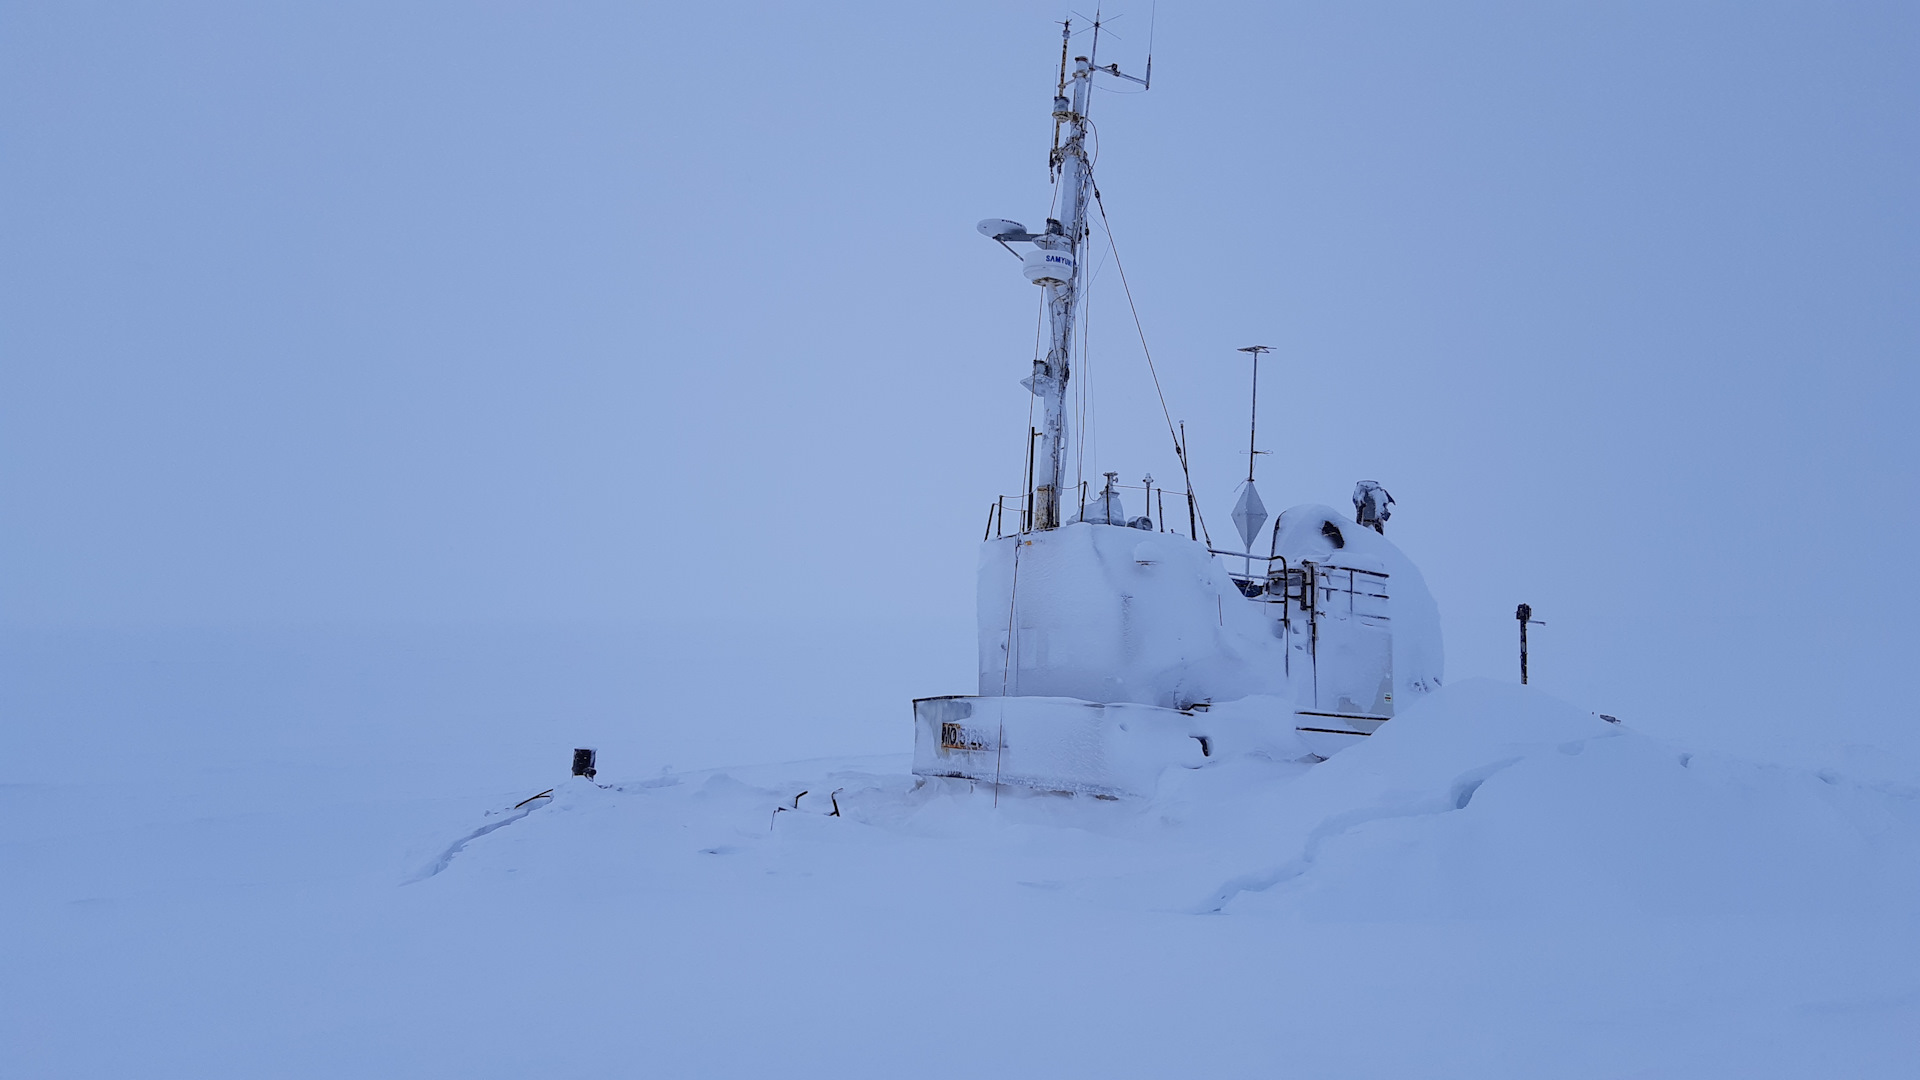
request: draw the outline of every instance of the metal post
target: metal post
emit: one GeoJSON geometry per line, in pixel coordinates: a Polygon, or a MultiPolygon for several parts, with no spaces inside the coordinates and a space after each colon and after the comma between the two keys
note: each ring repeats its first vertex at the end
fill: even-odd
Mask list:
{"type": "Polygon", "coordinates": [[[1250,395],[1249,482],[1254,479],[1254,468],[1256,455],[1257,411],[1257,386],[1259,351],[1255,350],[1252,354],[1252,381],[1250,395]]]}
{"type": "Polygon", "coordinates": [[[1183,420],[1179,424],[1179,454],[1187,484],[1186,496],[1189,510],[1190,524],[1189,539],[1196,539],[1201,535],[1197,525],[1197,514],[1190,470],[1188,466],[1186,440],[1183,420]]]}
{"type": "Polygon", "coordinates": [[[1033,527],[1034,509],[1034,494],[1035,442],[1041,433],[1036,429],[1030,428],[1030,435],[1027,460],[1027,487],[1022,516],[1022,533],[1031,531],[1033,527]]]}
{"type": "Polygon", "coordinates": [[[1523,603],[1517,606],[1516,617],[1519,622],[1520,642],[1520,680],[1523,686],[1528,683],[1528,625],[1545,625],[1545,623],[1531,618],[1532,612],[1530,605],[1523,603]]]}
{"type": "Polygon", "coordinates": [[[1258,364],[1261,354],[1273,351],[1271,347],[1261,345],[1240,348],[1236,351],[1252,354],[1252,390],[1250,400],[1249,467],[1248,483],[1253,482],[1255,460],[1257,453],[1255,440],[1257,429],[1257,398],[1258,364]]]}

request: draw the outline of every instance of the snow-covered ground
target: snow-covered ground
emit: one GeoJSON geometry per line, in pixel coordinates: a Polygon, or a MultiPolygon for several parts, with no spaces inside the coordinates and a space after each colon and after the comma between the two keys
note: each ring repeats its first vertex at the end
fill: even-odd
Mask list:
{"type": "MultiPolygon", "coordinates": [[[[1753,764],[1607,722],[1537,691],[1479,681],[1450,686],[1359,747],[1316,767],[1244,759],[1168,775],[1151,801],[1068,798],[911,777],[906,702],[873,727],[821,725],[828,749],[871,740],[890,752],[684,772],[605,743],[599,784],[565,779],[566,686],[555,679],[553,710],[522,700],[526,729],[554,745],[513,789],[483,790],[494,775],[458,736],[465,715],[478,742],[510,742],[479,697],[436,705],[422,690],[455,669],[413,653],[388,663],[435,673],[407,692],[375,662],[223,660],[218,650],[93,669],[15,645],[10,656],[9,718],[61,716],[65,735],[9,733],[0,874],[0,1035],[10,1076],[525,1076],[584,1069],[603,1075],[959,1076],[1912,1076],[1920,1059],[1920,786],[1876,770],[1753,764]],[[339,675],[310,715],[274,696],[322,669],[339,675]],[[142,731],[140,699],[199,722],[142,731]],[[402,715],[439,736],[409,746],[402,715]]],[[[653,698],[650,712],[739,727],[756,710],[653,698]]],[[[763,738],[776,747],[783,718],[772,709],[763,738]]]]}

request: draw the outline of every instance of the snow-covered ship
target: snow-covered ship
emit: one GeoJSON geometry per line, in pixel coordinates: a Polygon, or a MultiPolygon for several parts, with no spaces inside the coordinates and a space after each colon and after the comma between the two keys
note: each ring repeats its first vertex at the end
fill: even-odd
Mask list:
{"type": "MultiPolygon", "coordinates": [[[[1101,76],[1150,85],[1151,59],[1141,79],[1097,63],[1098,22],[1087,55],[1067,59],[1072,27],[1064,23],[1051,167],[1057,213],[1038,233],[1005,218],[980,222],[979,231],[1017,253],[1026,279],[1043,289],[1049,335],[1024,385],[1038,400],[1040,419],[1028,443],[1027,491],[992,503],[978,574],[978,693],[915,700],[915,774],[1104,796],[1147,795],[1168,767],[1197,767],[1243,754],[1315,762],[1369,737],[1413,696],[1438,688],[1443,668],[1438,611],[1417,569],[1383,534],[1392,498],[1372,480],[1357,485],[1353,518],[1321,505],[1294,505],[1271,522],[1254,483],[1251,423],[1248,472],[1232,516],[1245,550],[1214,550],[1193,490],[1183,434],[1170,430],[1184,481],[1180,489],[1121,485],[1112,471],[1098,490],[1069,482],[1069,382],[1075,359],[1075,323],[1085,290],[1090,198],[1098,199],[1084,142],[1093,80],[1101,76]]],[[[1255,365],[1255,408],[1260,347],[1250,347],[1255,365]]]]}

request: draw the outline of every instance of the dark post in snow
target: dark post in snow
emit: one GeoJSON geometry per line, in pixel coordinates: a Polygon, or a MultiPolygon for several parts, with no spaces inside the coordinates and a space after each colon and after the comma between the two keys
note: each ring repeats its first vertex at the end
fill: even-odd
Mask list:
{"type": "Polygon", "coordinates": [[[577,748],[573,750],[572,769],[572,775],[584,777],[591,781],[596,774],[596,765],[597,751],[591,748],[577,748]]]}
{"type": "Polygon", "coordinates": [[[1543,621],[1531,620],[1532,610],[1530,605],[1523,603],[1518,605],[1516,616],[1519,622],[1520,638],[1520,676],[1522,685],[1528,684],[1528,647],[1527,626],[1532,625],[1545,625],[1543,621]]]}

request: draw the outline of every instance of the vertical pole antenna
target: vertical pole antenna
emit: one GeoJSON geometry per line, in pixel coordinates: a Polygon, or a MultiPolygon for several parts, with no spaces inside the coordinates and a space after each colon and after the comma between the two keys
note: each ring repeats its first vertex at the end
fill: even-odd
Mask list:
{"type": "MultiPolygon", "coordinates": [[[[1062,20],[1063,31],[1061,55],[1056,96],[1064,96],[1066,87],[1067,73],[1067,64],[1071,33],[1071,19],[1062,20]]],[[[1052,152],[1049,156],[1050,180],[1058,166],[1060,145],[1060,132],[1063,119],[1056,111],[1052,152]]]]}
{"type": "Polygon", "coordinates": [[[1150,89],[1151,79],[1151,63],[1153,52],[1154,37],[1157,26],[1157,1],[1150,9],[1150,28],[1146,62],[1145,77],[1143,81],[1143,88],[1150,89]]]}
{"type": "Polygon", "coordinates": [[[1259,345],[1240,348],[1238,351],[1251,354],[1253,363],[1251,404],[1250,409],[1249,462],[1248,483],[1254,482],[1254,467],[1256,455],[1255,440],[1257,429],[1257,391],[1259,358],[1262,354],[1273,351],[1271,347],[1259,345]]]}

